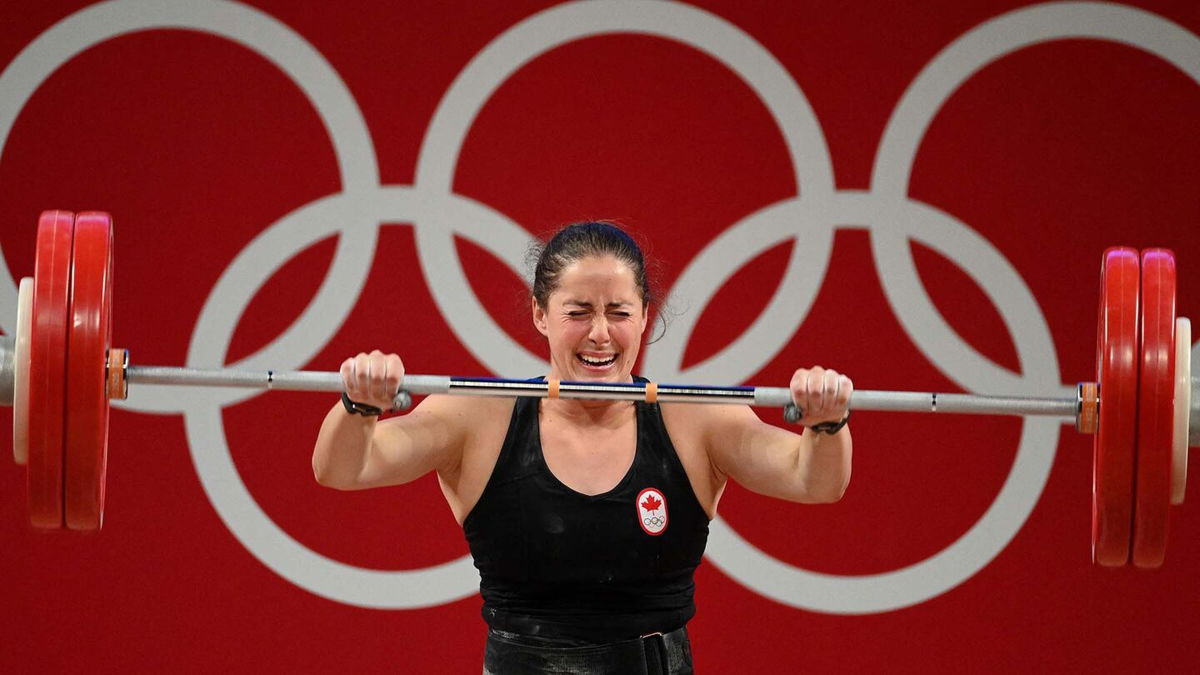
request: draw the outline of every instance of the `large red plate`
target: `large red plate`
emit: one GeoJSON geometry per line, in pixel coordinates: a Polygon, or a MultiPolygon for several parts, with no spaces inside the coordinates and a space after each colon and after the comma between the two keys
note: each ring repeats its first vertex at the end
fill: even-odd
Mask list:
{"type": "Polygon", "coordinates": [[[1093,562],[1105,566],[1120,566],[1128,563],[1130,539],[1138,386],[1138,333],[1140,276],[1138,251],[1121,247],[1108,249],[1103,256],[1097,344],[1097,378],[1100,398],[1099,425],[1094,444],[1093,487],[1093,562]]]}
{"type": "Polygon", "coordinates": [[[65,446],[65,519],[67,528],[90,531],[98,530],[102,524],[104,502],[109,411],[106,363],[111,336],[112,276],[112,238],[111,219],[107,213],[87,212],[76,216],[75,225],[71,302],[72,325],[69,332],[67,368],[67,415],[65,446]]]}
{"type": "Polygon", "coordinates": [[[30,523],[40,528],[61,528],[63,523],[63,432],[67,338],[74,214],[63,211],[45,211],[39,218],[35,268],[33,315],[30,337],[29,434],[28,482],[30,523]]]}
{"type": "Polygon", "coordinates": [[[1141,350],[1138,409],[1137,462],[1132,548],[1132,562],[1139,568],[1155,568],[1161,566],[1165,554],[1171,486],[1172,445],[1174,429],[1175,359],[1175,315],[1176,271],[1174,253],[1164,249],[1146,249],[1141,255],[1141,350]]]}

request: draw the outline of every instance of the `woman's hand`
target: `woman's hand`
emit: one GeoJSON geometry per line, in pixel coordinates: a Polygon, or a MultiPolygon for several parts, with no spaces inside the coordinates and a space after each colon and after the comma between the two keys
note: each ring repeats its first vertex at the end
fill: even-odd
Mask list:
{"type": "Polygon", "coordinates": [[[393,353],[385,354],[377,349],[368,354],[360,353],[354,357],[347,359],[341,364],[340,372],[347,395],[352,401],[388,411],[393,408],[393,401],[400,388],[404,372],[404,366],[399,356],[393,353]]]}
{"type": "Polygon", "coordinates": [[[818,365],[808,369],[802,368],[795,371],[790,383],[790,390],[794,404],[804,413],[798,423],[807,427],[825,422],[840,423],[848,413],[848,406],[853,389],[853,383],[848,377],[833,370],[828,370],[818,365]]]}

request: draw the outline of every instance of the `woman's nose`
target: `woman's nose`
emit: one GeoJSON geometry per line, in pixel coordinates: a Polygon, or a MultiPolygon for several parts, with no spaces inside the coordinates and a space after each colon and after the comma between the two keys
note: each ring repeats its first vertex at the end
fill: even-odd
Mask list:
{"type": "Polygon", "coordinates": [[[604,317],[598,317],[592,321],[592,328],[589,335],[590,340],[598,344],[603,344],[609,341],[609,333],[607,321],[604,317]]]}

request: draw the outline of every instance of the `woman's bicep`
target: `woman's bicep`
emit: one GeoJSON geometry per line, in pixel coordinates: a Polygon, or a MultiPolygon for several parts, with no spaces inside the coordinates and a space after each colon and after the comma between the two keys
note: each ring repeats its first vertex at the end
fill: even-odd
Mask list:
{"type": "Polygon", "coordinates": [[[707,435],[710,457],[716,469],[747,489],[760,494],[791,500],[803,500],[803,477],[800,472],[801,439],[799,435],[763,422],[754,411],[744,406],[723,406],[711,416],[707,435]]]}
{"type": "Polygon", "coordinates": [[[468,427],[464,400],[443,396],[429,396],[408,414],[382,421],[376,427],[370,451],[356,485],[359,489],[408,483],[434,470],[444,471],[452,468],[460,461],[468,427]]]}

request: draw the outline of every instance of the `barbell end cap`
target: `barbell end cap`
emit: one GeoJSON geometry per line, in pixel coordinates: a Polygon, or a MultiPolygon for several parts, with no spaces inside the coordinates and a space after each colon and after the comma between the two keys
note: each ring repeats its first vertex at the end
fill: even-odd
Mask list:
{"type": "Polygon", "coordinates": [[[793,403],[787,403],[784,408],[784,418],[787,423],[792,424],[797,424],[803,416],[803,413],[798,406],[793,403]]]}
{"type": "Polygon", "coordinates": [[[15,395],[16,344],[15,337],[11,335],[0,335],[0,406],[8,407],[14,405],[15,395]]]}
{"type": "Polygon", "coordinates": [[[408,391],[401,390],[394,397],[391,410],[394,411],[406,410],[410,408],[412,404],[412,398],[408,391]]]}

